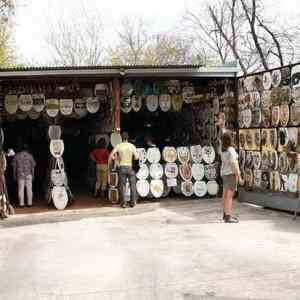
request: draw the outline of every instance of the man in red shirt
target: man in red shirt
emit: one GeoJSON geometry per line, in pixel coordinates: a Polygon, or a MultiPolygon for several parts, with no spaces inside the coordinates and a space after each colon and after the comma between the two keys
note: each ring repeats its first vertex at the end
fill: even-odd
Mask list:
{"type": "Polygon", "coordinates": [[[95,195],[96,197],[100,195],[103,196],[105,195],[107,189],[108,175],[108,166],[109,152],[107,148],[106,147],[106,143],[105,139],[101,138],[98,142],[97,144],[97,148],[93,150],[90,154],[90,158],[96,162],[96,178],[95,195]]]}

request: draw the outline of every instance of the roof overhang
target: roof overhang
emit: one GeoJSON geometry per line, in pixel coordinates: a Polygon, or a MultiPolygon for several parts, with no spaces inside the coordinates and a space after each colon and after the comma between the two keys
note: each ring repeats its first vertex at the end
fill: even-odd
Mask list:
{"type": "Polygon", "coordinates": [[[152,77],[161,77],[196,78],[203,77],[201,78],[231,77],[236,77],[239,70],[236,66],[230,65],[229,66],[225,65],[213,67],[206,67],[190,65],[185,66],[129,66],[107,67],[71,67],[61,68],[57,67],[53,68],[37,68],[5,69],[0,70],[0,80],[19,78],[27,79],[37,77],[97,77],[102,78],[125,77],[152,77]]]}

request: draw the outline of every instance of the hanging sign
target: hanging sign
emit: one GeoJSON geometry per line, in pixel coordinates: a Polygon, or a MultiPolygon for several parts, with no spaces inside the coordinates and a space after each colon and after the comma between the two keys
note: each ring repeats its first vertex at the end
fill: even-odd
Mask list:
{"type": "Polygon", "coordinates": [[[59,140],[61,137],[61,127],[57,125],[51,125],[49,126],[48,135],[50,140],[59,140]]]}
{"type": "Polygon", "coordinates": [[[298,87],[293,88],[293,101],[298,104],[300,103],[300,86],[298,87]]]}
{"type": "Polygon", "coordinates": [[[57,139],[59,140],[51,140],[50,145],[50,151],[53,157],[58,158],[62,157],[62,156],[64,152],[64,144],[63,140],[57,139]]]}
{"type": "Polygon", "coordinates": [[[250,128],[252,123],[252,113],[251,109],[248,109],[244,110],[243,116],[244,120],[243,121],[246,128],[250,128]]]}
{"type": "Polygon", "coordinates": [[[19,106],[20,110],[24,111],[25,112],[29,112],[33,107],[33,99],[31,95],[26,94],[24,95],[20,95],[19,98],[19,106]]]}
{"type": "Polygon", "coordinates": [[[280,86],[282,77],[281,72],[281,71],[279,68],[278,70],[274,70],[272,73],[272,83],[273,87],[277,88],[278,87],[280,86]]]}
{"type": "Polygon", "coordinates": [[[35,110],[37,112],[42,112],[44,110],[45,106],[45,98],[44,94],[34,94],[32,95],[33,105],[33,110],[35,110]]]}
{"type": "Polygon", "coordinates": [[[217,195],[219,190],[219,186],[217,182],[215,181],[209,181],[207,184],[207,191],[210,196],[215,196],[217,195]]]}
{"type": "Polygon", "coordinates": [[[296,174],[289,174],[288,177],[288,191],[291,193],[296,193],[298,190],[298,175],[296,174]]]}
{"type": "Polygon", "coordinates": [[[179,167],[179,173],[182,179],[186,181],[190,181],[192,179],[192,175],[191,168],[189,164],[185,163],[186,164],[181,164],[179,167]]]}
{"type": "Polygon", "coordinates": [[[4,106],[6,111],[10,114],[15,114],[17,112],[18,108],[18,104],[19,104],[17,95],[6,95],[4,101],[4,106]]]}
{"type": "Polygon", "coordinates": [[[158,108],[159,103],[158,98],[158,96],[156,95],[149,95],[148,97],[147,95],[146,101],[146,105],[149,111],[151,112],[155,112],[158,108]]]}
{"type": "Polygon", "coordinates": [[[164,173],[164,171],[162,165],[158,163],[155,163],[150,165],[150,176],[154,179],[161,179],[164,173]]]}
{"type": "Polygon", "coordinates": [[[189,162],[190,158],[190,152],[188,147],[178,147],[177,149],[178,159],[182,164],[185,163],[189,162]]]}
{"type": "Polygon", "coordinates": [[[160,179],[154,180],[156,179],[152,180],[151,179],[150,186],[150,190],[152,194],[155,198],[159,198],[162,197],[164,190],[164,184],[162,180],[160,179]]]}
{"type": "Polygon", "coordinates": [[[300,103],[293,103],[290,108],[290,116],[291,124],[294,126],[298,126],[300,122],[300,103]]]}
{"type": "Polygon", "coordinates": [[[110,187],[109,190],[108,195],[109,201],[113,204],[115,204],[119,202],[119,192],[118,188],[110,187]]]}
{"type": "Polygon", "coordinates": [[[181,190],[183,195],[187,197],[191,197],[193,194],[193,183],[190,181],[183,181],[181,184],[181,190]]]}
{"type": "Polygon", "coordinates": [[[121,88],[121,92],[122,96],[127,97],[131,97],[131,96],[134,91],[132,83],[129,81],[127,80],[122,84],[121,88]]]}
{"type": "Polygon", "coordinates": [[[181,85],[179,80],[169,80],[167,83],[167,87],[168,91],[171,95],[178,94],[180,93],[181,89],[181,85]]]}
{"type": "Polygon", "coordinates": [[[74,110],[77,115],[81,118],[86,116],[88,112],[87,110],[86,103],[86,99],[82,98],[79,98],[74,101],[74,110]]]}
{"type": "Polygon", "coordinates": [[[147,149],[147,159],[151,164],[156,163],[160,162],[161,156],[159,149],[155,147],[154,147],[147,149]]]}
{"type": "Polygon", "coordinates": [[[140,197],[144,198],[147,197],[150,191],[150,185],[148,181],[146,180],[138,180],[136,184],[137,193],[138,193],[140,197]]]}
{"type": "Polygon", "coordinates": [[[300,87],[300,65],[297,65],[292,68],[292,84],[293,88],[300,87]]]}
{"type": "Polygon", "coordinates": [[[59,103],[58,99],[47,99],[46,102],[46,111],[48,115],[48,116],[53,118],[57,116],[59,112],[59,103]]]}
{"type": "Polygon", "coordinates": [[[177,112],[181,111],[183,103],[183,100],[181,95],[173,95],[171,99],[172,103],[172,106],[173,110],[177,112]]]}
{"type": "Polygon", "coordinates": [[[166,182],[167,182],[167,186],[170,187],[177,187],[177,179],[175,178],[168,178],[166,182]]]}
{"type": "Polygon", "coordinates": [[[86,106],[89,113],[93,114],[98,112],[100,108],[100,103],[98,98],[96,97],[90,97],[88,98],[87,98],[86,102],[86,106]]]}
{"type": "Polygon", "coordinates": [[[277,127],[279,125],[280,117],[280,107],[278,106],[273,106],[272,109],[272,126],[277,127]]]}
{"type": "Polygon", "coordinates": [[[205,173],[205,169],[203,164],[195,163],[194,163],[191,170],[193,178],[197,181],[201,181],[203,178],[205,173]]]}
{"type": "Polygon", "coordinates": [[[203,181],[196,181],[193,186],[193,191],[196,196],[201,198],[205,196],[207,193],[207,184],[203,181]]]}
{"type": "Polygon", "coordinates": [[[272,76],[270,72],[266,72],[265,74],[264,72],[263,79],[263,88],[266,90],[270,90],[272,85],[272,76]]]}
{"type": "Polygon", "coordinates": [[[186,87],[184,87],[182,91],[182,93],[183,101],[188,104],[192,103],[193,101],[193,97],[195,94],[195,92],[194,87],[190,86],[186,87]]]}
{"type": "Polygon", "coordinates": [[[134,112],[139,112],[141,110],[142,106],[142,97],[140,96],[134,95],[131,97],[131,101],[132,109],[134,112]]]}
{"type": "Polygon", "coordinates": [[[143,148],[137,148],[137,151],[139,159],[139,164],[141,165],[146,163],[147,159],[147,153],[145,149],[143,148]]]}
{"type": "Polygon", "coordinates": [[[253,152],[252,155],[252,165],[254,169],[260,169],[261,165],[261,152],[257,151],[258,152],[253,152]]]}
{"type": "Polygon", "coordinates": [[[140,167],[137,173],[136,172],[136,177],[140,180],[146,180],[149,176],[149,169],[147,165],[146,164],[142,164],[141,166],[140,164],[140,167]]]}
{"type": "Polygon", "coordinates": [[[209,163],[207,164],[212,164],[215,160],[215,156],[216,156],[214,148],[211,146],[206,146],[202,148],[202,155],[204,162],[209,163]]]}
{"type": "Polygon", "coordinates": [[[217,176],[217,165],[215,164],[209,164],[204,166],[204,173],[205,177],[209,180],[215,180],[217,176]]]}
{"type": "Polygon", "coordinates": [[[201,163],[202,159],[202,149],[201,145],[194,145],[196,146],[191,146],[190,149],[191,157],[193,162],[197,163],[201,163]]]}
{"type": "Polygon", "coordinates": [[[163,158],[166,162],[171,163],[175,162],[177,159],[177,152],[175,148],[176,147],[164,147],[162,154],[163,158]]]}
{"type": "Polygon", "coordinates": [[[178,165],[175,163],[167,163],[165,166],[165,174],[167,178],[176,178],[178,175],[178,165]]]}
{"type": "Polygon", "coordinates": [[[132,107],[131,97],[127,96],[128,97],[122,97],[121,100],[121,104],[120,102],[121,107],[121,111],[124,113],[129,113],[131,111],[132,107]]]}
{"type": "Polygon", "coordinates": [[[113,132],[110,137],[110,141],[112,146],[114,147],[121,143],[122,141],[122,139],[120,133],[116,132],[113,132]]]}
{"type": "Polygon", "coordinates": [[[171,96],[168,94],[163,94],[159,96],[159,103],[160,109],[164,112],[166,112],[170,110],[171,108],[172,103],[171,100],[171,96]]]}
{"type": "Polygon", "coordinates": [[[262,171],[258,169],[255,169],[253,172],[253,186],[256,188],[261,188],[261,187],[262,171]]]}
{"type": "Polygon", "coordinates": [[[73,111],[73,107],[74,103],[73,104],[73,99],[60,99],[60,110],[62,114],[63,115],[67,116],[71,115],[73,111]]]}
{"type": "Polygon", "coordinates": [[[54,186],[63,186],[65,182],[66,176],[65,171],[62,169],[54,169],[52,170],[51,171],[51,180],[54,186]]]}
{"type": "Polygon", "coordinates": [[[98,83],[100,84],[96,84],[94,90],[94,92],[95,96],[99,96],[106,95],[107,91],[107,87],[106,84],[102,83],[98,83]]]}
{"type": "Polygon", "coordinates": [[[262,119],[262,115],[261,110],[260,108],[254,108],[252,111],[252,121],[253,127],[259,127],[261,123],[262,119]]]}
{"type": "Polygon", "coordinates": [[[280,122],[281,126],[285,126],[284,127],[288,125],[290,115],[289,106],[288,104],[284,104],[280,106],[280,122]]]}
{"type": "Polygon", "coordinates": [[[64,210],[67,206],[68,202],[68,197],[67,192],[65,187],[61,186],[54,186],[52,190],[52,197],[53,203],[56,209],[60,210],[64,210]]]}
{"type": "Polygon", "coordinates": [[[119,178],[118,173],[114,172],[111,172],[109,175],[108,182],[109,180],[109,185],[112,187],[118,187],[119,178]]]}

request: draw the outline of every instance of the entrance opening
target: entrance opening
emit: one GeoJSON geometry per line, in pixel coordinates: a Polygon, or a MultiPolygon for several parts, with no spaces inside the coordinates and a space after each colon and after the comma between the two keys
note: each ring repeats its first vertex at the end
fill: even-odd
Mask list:
{"type": "MultiPolygon", "coordinates": [[[[32,120],[28,118],[24,120],[16,120],[12,122],[5,122],[2,126],[5,136],[5,150],[12,148],[15,152],[19,151],[20,145],[23,143],[27,144],[30,152],[33,156],[37,165],[35,171],[34,185],[33,187],[35,200],[45,199],[46,182],[48,165],[50,156],[49,149],[49,140],[47,134],[47,124],[41,120],[32,120]]],[[[8,161],[6,175],[6,179],[9,196],[12,202],[16,204],[18,199],[17,194],[17,184],[13,178],[13,173],[11,163],[12,158],[8,158],[8,161]]]]}
{"type": "Polygon", "coordinates": [[[89,155],[89,144],[88,142],[89,138],[88,129],[86,125],[86,121],[84,117],[83,119],[67,119],[63,122],[62,127],[62,138],[64,142],[65,146],[65,150],[63,156],[66,172],[67,172],[69,185],[73,193],[85,193],[89,192],[89,188],[87,178],[88,173],[89,155]]]}

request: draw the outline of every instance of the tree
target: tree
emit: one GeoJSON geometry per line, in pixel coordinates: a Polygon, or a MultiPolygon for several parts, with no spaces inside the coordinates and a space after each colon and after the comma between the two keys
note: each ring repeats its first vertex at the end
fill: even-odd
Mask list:
{"type": "Polygon", "coordinates": [[[198,63],[197,58],[193,52],[193,41],[190,39],[181,37],[179,34],[172,33],[174,34],[160,34],[154,35],[145,50],[145,63],[148,64],[161,65],[184,64],[198,63]]]}
{"type": "Polygon", "coordinates": [[[11,47],[12,25],[13,25],[12,18],[15,8],[15,2],[12,0],[0,0],[0,66],[7,66],[13,63],[15,58],[14,55],[14,51],[12,45],[11,47]]]}
{"type": "Polygon", "coordinates": [[[239,61],[243,74],[260,69],[268,70],[272,66],[283,65],[292,61],[299,55],[299,50],[297,39],[299,32],[299,28],[286,25],[278,26],[274,19],[266,16],[267,9],[263,4],[263,0],[223,0],[216,3],[207,2],[205,12],[207,13],[205,18],[200,14],[193,12],[187,12],[185,19],[192,24],[195,32],[194,36],[198,38],[202,44],[206,45],[211,51],[223,63],[233,58],[239,61]]]}
{"type": "Polygon", "coordinates": [[[144,20],[140,19],[136,21],[132,21],[127,18],[122,21],[122,22],[118,32],[118,42],[116,46],[109,49],[108,54],[108,61],[113,64],[122,65],[160,65],[194,63],[198,63],[198,57],[195,55],[193,45],[193,39],[182,37],[179,33],[173,32],[169,34],[165,33],[154,33],[149,26],[144,20]]]}
{"type": "Polygon", "coordinates": [[[52,53],[52,64],[60,66],[89,66],[101,64],[103,57],[104,50],[103,25],[101,18],[98,13],[87,13],[84,8],[78,13],[73,13],[71,17],[67,19],[62,16],[59,17],[50,24],[48,33],[46,37],[46,41],[52,53]]]}
{"type": "Polygon", "coordinates": [[[116,65],[137,65],[145,63],[145,55],[144,57],[146,47],[152,38],[147,25],[141,18],[136,21],[133,21],[128,18],[124,18],[121,23],[120,27],[117,31],[118,39],[116,46],[109,48],[108,53],[108,59],[112,64],[116,65]]]}

